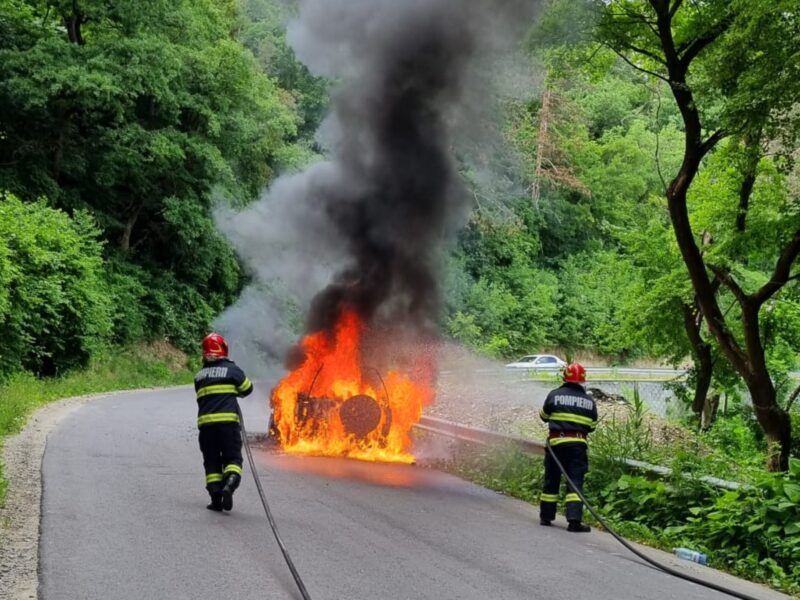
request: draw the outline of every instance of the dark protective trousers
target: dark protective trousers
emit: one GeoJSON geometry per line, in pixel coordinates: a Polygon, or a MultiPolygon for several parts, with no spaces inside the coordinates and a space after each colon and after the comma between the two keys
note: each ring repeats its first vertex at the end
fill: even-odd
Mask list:
{"type": "Polygon", "coordinates": [[[211,495],[221,491],[224,484],[224,479],[230,474],[236,474],[241,476],[243,463],[241,430],[239,423],[216,423],[202,426],[199,430],[199,445],[203,456],[206,479],[206,488],[211,495]]]}
{"type": "MultiPolygon", "coordinates": [[[[543,491],[540,498],[540,519],[544,521],[553,521],[556,515],[556,510],[562,474],[550,453],[553,451],[578,489],[582,494],[585,475],[588,471],[588,459],[587,444],[580,442],[564,442],[555,446],[546,452],[544,464],[545,469],[543,491]]],[[[568,521],[582,521],[583,505],[575,491],[569,488],[566,497],[566,517],[568,521]]]]}

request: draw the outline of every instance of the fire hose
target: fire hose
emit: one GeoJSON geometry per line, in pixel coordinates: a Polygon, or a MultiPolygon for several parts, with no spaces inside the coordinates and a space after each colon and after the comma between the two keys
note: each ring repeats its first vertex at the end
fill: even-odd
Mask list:
{"type": "Polygon", "coordinates": [[[744,600],[759,600],[754,597],[696,577],[679,571],[656,561],[637,549],[613,530],[586,499],[581,490],[577,488],[553,450],[548,438],[546,445],[546,449],[565,478],[571,491],[576,493],[585,506],[598,522],[618,541],[632,553],[654,567],[668,574],[714,590],[744,600]]]}
{"type": "Polygon", "coordinates": [[[304,600],[311,600],[308,592],[299,574],[280,535],[274,518],[271,511],[259,477],[253,457],[248,438],[243,416],[239,407],[236,408],[239,416],[246,453],[250,467],[260,499],[270,526],[278,545],[303,599],[304,600]]]}

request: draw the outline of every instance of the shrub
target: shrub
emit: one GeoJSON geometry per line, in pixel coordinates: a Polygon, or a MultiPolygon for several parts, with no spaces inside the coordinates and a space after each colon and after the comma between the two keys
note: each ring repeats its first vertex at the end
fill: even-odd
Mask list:
{"type": "Polygon", "coordinates": [[[763,473],[754,484],[720,495],[711,503],[690,508],[686,523],[673,526],[665,531],[665,535],[676,536],[710,552],[716,563],[726,565],[741,571],[750,571],[758,577],[794,590],[800,589],[800,503],[800,460],[791,459],[789,472],[781,474],[763,473]]]}
{"type": "Polygon", "coordinates": [[[0,334],[3,344],[0,354],[0,375],[24,368],[42,374],[52,374],[86,363],[91,354],[108,339],[111,329],[111,301],[106,293],[103,277],[102,244],[98,240],[100,233],[90,216],[79,210],[71,217],[62,211],[50,208],[44,202],[24,203],[13,195],[0,195],[0,334]]]}

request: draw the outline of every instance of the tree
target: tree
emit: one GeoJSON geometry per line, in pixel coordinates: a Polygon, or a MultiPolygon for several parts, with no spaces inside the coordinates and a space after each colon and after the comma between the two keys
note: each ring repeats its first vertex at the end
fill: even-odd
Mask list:
{"type": "MultiPolygon", "coordinates": [[[[215,231],[211,214],[216,196],[244,204],[257,195],[279,167],[296,132],[298,118],[289,95],[264,74],[251,53],[232,37],[235,2],[208,0],[155,0],[144,3],[133,0],[15,0],[0,4],[0,176],[0,187],[26,199],[45,197],[50,204],[71,214],[84,209],[92,213],[107,240],[106,253],[116,263],[129,261],[141,268],[124,270],[126,290],[147,289],[141,305],[161,306],[164,296],[193,312],[171,322],[183,329],[167,331],[172,340],[188,340],[183,317],[193,320],[192,333],[207,326],[208,319],[234,300],[245,278],[232,250],[215,231]],[[154,280],[165,284],[170,290],[150,288],[154,280]]],[[[161,332],[164,318],[150,328],[161,332]]]]}
{"type": "Polygon", "coordinates": [[[313,145],[313,137],[327,111],[329,100],[330,82],[323,78],[312,76],[307,67],[298,61],[286,39],[286,21],[294,15],[295,3],[289,3],[284,0],[241,0],[241,13],[237,30],[237,37],[254,55],[265,72],[277,82],[280,87],[288,91],[291,95],[300,117],[298,132],[299,138],[313,145]]]}
{"type": "MultiPolygon", "coordinates": [[[[762,326],[762,310],[794,276],[792,268],[800,251],[800,223],[796,215],[787,211],[780,223],[781,238],[772,258],[772,268],[767,280],[749,292],[729,264],[709,262],[704,255],[691,222],[688,203],[689,192],[707,155],[726,137],[734,136],[750,149],[749,164],[757,164],[757,151],[753,149],[763,134],[792,148],[797,135],[797,111],[791,109],[800,99],[797,77],[787,65],[797,64],[793,56],[800,29],[800,7],[796,0],[714,0],[686,3],[681,0],[616,0],[591,2],[598,14],[597,38],[635,68],[667,83],[682,117],[685,136],[683,162],[667,188],[666,195],[673,230],[695,294],[697,305],[722,352],[748,385],[757,418],[771,444],[778,450],[770,457],[768,467],[772,470],[787,469],[791,435],[789,415],[777,403],[776,390],[767,365],[762,326]],[[719,304],[717,285],[724,285],[734,297],[740,309],[741,335],[737,335],[719,304]]],[[[735,219],[729,226],[742,233],[751,208],[750,197],[754,172],[745,170],[735,219]]]]}
{"type": "Polygon", "coordinates": [[[64,212],[47,207],[43,202],[25,203],[13,196],[0,193],[0,337],[3,341],[0,357],[0,376],[24,368],[46,375],[84,365],[92,352],[98,350],[110,337],[112,307],[105,286],[101,244],[98,240],[100,232],[89,214],[79,211],[72,219],[64,212]]]}
{"type": "Polygon", "coordinates": [[[532,175],[531,196],[534,206],[538,207],[541,196],[541,185],[544,180],[552,185],[562,186],[587,196],[591,195],[590,190],[579,179],[575,177],[569,165],[564,163],[563,150],[559,143],[557,131],[553,131],[555,112],[562,108],[560,96],[554,91],[554,86],[545,84],[537,117],[538,123],[538,134],[536,140],[535,167],[532,175]]]}

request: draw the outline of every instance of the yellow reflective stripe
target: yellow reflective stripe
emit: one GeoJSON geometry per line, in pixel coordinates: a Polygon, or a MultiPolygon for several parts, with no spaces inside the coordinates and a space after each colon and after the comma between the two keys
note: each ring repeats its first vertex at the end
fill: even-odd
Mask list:
{"type": "Polygon", "coordinates": [[[241,475],[242,473],[242,469],[240,466],[233,464],[229,464],[231,465],[226,466],[224,470],[224,473],[235,473],[241,475]]]}
{"type": "Polygon", "coordinates": [[[243,393],[251,389],[253,384],[249,378],[245,378],[244,382],[237,388],[238,393],[243,393]]]}
{"type": "Polygon", "coordinates": [[[229,384],[222,384],[218,385],[214,385],[205,387],[197,391],[197,398],[199,399],[209,395],[218,394],[236,394],[238,391],[235,385],[229,384]]]}
{"type": "Polygon", "coordinates": [[[561,421],[577,423],[590,427],[596,427],[596,421],[588,417],[571,413],[554,413],[550,416],[552,421],[561,421]]]}
{"type": "Polygon", "coordinates": [[[198,416],[198,426],[213,423],[239,422],[239,415],[236,413],[223,412],[219,413],[214,413],[198,416]]]}
{"type": "Polygon", "coordinates": [[[545,412],[544,409],[541,409],[539,413],[541,419],[545,421],[549,420],[550,419],[550,415],[545,412]]]}
{"type": "Polygon", "coordinates": [[[550,494],[542,493],[540,496],[540,501],[543,502],[557,502],[559,498],[558,494],[550,494]]]}
{"type": "Polygon", "coordinates": [[[565,498],[566,503],[567,502],[579,502],[581,501],[579,496],[575,493],[568,493],[565,498]]]}
{"type": "Polygon", "coordinates": [[[208,483],[221,482],[223,479],[223,474],[221,473],[212,473],[206,475],[206,482],[208,483]]]}
{"type": "Polygon", "coordinates": [[[555,446],[566,443],[581,443],[586,444],[587,442],[584,438],[567,437],[557,438],[550,439],[550,445],[555,446]]]}

